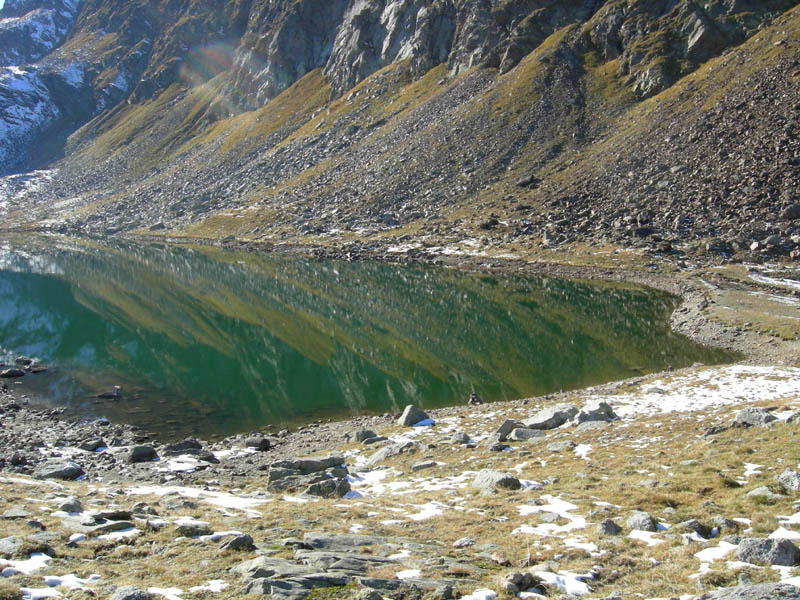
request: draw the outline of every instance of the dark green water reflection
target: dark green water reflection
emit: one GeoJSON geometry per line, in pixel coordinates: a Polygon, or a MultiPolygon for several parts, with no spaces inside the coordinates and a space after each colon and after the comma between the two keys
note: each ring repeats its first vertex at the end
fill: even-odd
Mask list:
{"type": "Polygon", "coordinates": [[[510,399],[593,384],[693,362],[718,362],[726,358],[669,332],[666,321],[674,303],[670,297],[651,291],[545,278],[500,277],[427,268],[321,261],[283,256],[224,252],[217,249],[31,238],[8,241],[0,257],[0,345],[58,366],[47,374],[25,376],[21,388],[46,393],[53,403],[67,404],[86,414],[137,423],[159,433],[216,435],[251,429],[266,424],[367,412],[396,411],[408,403],[431,407],[464,402],[472,390],[487,400],[510,399]],[[89,397],[116,385],[122,386],[123,398],[104,402],[89,397]]]}

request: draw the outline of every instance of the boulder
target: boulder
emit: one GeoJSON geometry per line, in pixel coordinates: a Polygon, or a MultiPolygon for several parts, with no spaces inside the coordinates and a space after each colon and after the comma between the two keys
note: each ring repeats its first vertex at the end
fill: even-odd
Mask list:
{"type": "Polygon", "coordinates": [[[270,449],[271,445],[269,438],[263,436],[257,435],[245,438],[245,447],[252,448],[258,451],[266,451],[270,449]]]}
{"type": "Polygon", "coordinates": [[[362,429],[364,430],[358,430],[354,432],[353,436],[354,442],[361,443],[368,439],[371,439],[379,436],[373,430],[362,429]]]}
{"type": "Polygon", "coordinates": [[[762,408],[752,407],[747,407],[737,412],[731,423],[732,426],[741,427],[764,426],[778,419],[766,410],[762,408]]]}
{"type": "Polygon", "coordinates": [[[635,511],[630,515],[626,521],[626,526],[632,530],[641,530],[651,532],[657,531],[657,524],[654,518],[646,512],[640,511],[635,511]]]}
{"type": "Polygon", "coordinates": [[[197,440],[192,438],[188,438],[168,445],[163,449],[164,454],[172,456],[182,454],[188,451],[202,449],[202,444],[197,440]]]}
{"type": "Polygon", "coordinates": [[[365,463],[367,467],[372,467],[391,457],[407,453],[414,453],[418,451],[419,445],[412,441],[408,440],[403,442],[399,442],[382,448],[378,450],[369,457],[365,463]]]}
{"type": "Polygon", "coordinates": [[[200,536],[211,535],[213,532],[208,523],[201,521],[191,520],[187,520],[178,524],[175,530],[178,536],[187,537],[196,537],[200,536]]]}
{"type": "Polygon", "coordinates": [[[71,461],[57,459],[53,459],[43,463],[36,468],[33,474],[36,479],[49,479],[74,480],[84,475],[84,470],[78,465],[71,461]]]}
{"type": "Polygon", "coordinates": [[[159,457],[155,449],[149,445],[138,445],[132,447],[128,453],[126,458],[127,462],[132,464],[135,463],[150,462],[158,459],[159,457]]]}
{"type": "Polygon", "coordinates": [[[578,413],[578,409],[572,405],[562,404],[543,409],[530,418],[523,420],[523,425],[528,428],[533,429],[547,430],[559,427],[574,417],[578,413]]]}
{"type": "Polygon", "coordinates": [[[619,418],[608,403],[601,401],[592,401],[582,407],[573,418],[573,424],[578,425],[587,422],[608,422],[616,420],[619,418]]]}
{"type": "Polygon", "coordinates": [[[791,469],[786,469],[785,471],[775,477],[775,481],[779,483],[782,487],[788,491],[800,491],[800,473],[797,472],[791,469]]]}
{"type": "Polygon", "coordinates": [[[303,493],[308,495],[327,498],[340,498],[346,495],[350,490],[350,484],[345,478],[331,478],[323,481],[316,482],[311,484],[305,489],[303,493]]]}
{"type": "Polygon", "coordinates": [[[117,589],[115,593],[110,598],[110,600],[155,600],[156,596],[144,590],[131,586],[126,586],[117,589]]]}
{"type": "Polygon", "coordinates": [[[477,473],[472,483],[472,487],[482,493],[487,494],[496,492],[499,488],[511,490],[518,490],[521,486],[519,479],[510,474],[495,470],[489,469],[483,469],[477,473]]]}
{"type": "Polygon", "coordinates": [[[780,215],[780,218],[784,220],[795,220],[800,219],[800,204],[795,203],[790,205],[783,210],[780,215]]]}
{"type": "Polygon", "coordinates": [[[255,548],[254,542],[251,536],[247,534],[239,534],[225,540],[220,546],[220,551],[247,551],[254,550],[255,548]]]}
{"type": "Polygon", "coordinates": [[[501,442],[505,441],[512,431],[517,428],[525,427],[525,425],[520,422],[515,420],[507,419],[500,426],[495,433],[494,436],[497,440],[501,442]]]}
{"type": "Polygon", "coordinates": [[[58,505],[58,509],[65,512],[70,513],[81,513],[83,509],[81,502],[77,499],[73,497],[69,497],[63,501],[58,505]]]}
{"type": "Polygon", "coordinates": [[[785,495],[776,493],[771,490],[767,486],[762,486],[752,490],[746,494],[747,497],[752,498],[758,498],[764,500],[770,500],[772,501],[784,499],[787,497],[785,495]]]}
{"type": "Polygon", "coordinates": [[[791,541],[784,539],[752,538],[743,538],[737,549],[736,558],[741,561],[761,565],[795,566],[800,563],[800,550],[791,541]]]}
{"type": "Polygon", "coordinates": [[[449,440],[450,443],[455,444],[468,444],[472,442],[469,436],[464,432],[454,432],[449,440]]]}
{"type": "Polygon", "coordinates": [[[597,530],[601,535],[612,536],[619,535],[622,530],[620,526],[616,524],[613,520],[609,519],[605,519],[597,525],[597,530]]]}
{"type": "Polygon", "coordinates": [[[424,411],[412,405],[407,405],[404,410],[401,416],[398,418],[397,423],[402,426],[410,427],[415,425],[430,418],[424,411]]]}

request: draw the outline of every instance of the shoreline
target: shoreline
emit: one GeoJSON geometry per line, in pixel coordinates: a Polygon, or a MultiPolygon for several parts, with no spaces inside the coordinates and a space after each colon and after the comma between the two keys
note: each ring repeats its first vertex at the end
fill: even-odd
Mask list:
{"type": "MultiPolygon", "coordinates": [[[[679,276],[662,273],[650,273],[624,268],[616,270],[604,267],[591,267],[511,260],[500,260],[466,256],[445,267],[463,270],[527,275],[554,276],[608,283],[640,285],[675,295],[678,300],[670,318],[670,328],[695,342],[727,351],[739,357],[733,364],[780,366],[800,366],[800,343],[726,325],[709,317],[704,311],[709,305],[708,293],[719,287],[706,281],[703,272],[682,272],[679,276]]],[[[278,433],[275,425],[260,427],[245,433],[234,434],[212,442],[202,440],[203,447],[222,448],[241,443],[249,436],[263,436],[269,439],[268,462],[300,455],[312,455],[339,446],[345,441],[341,434],[361,428],[378,428],[390,423],[396,415],[385,414],[353,416],[342,419],[318,419],[278,433]]],[[[80,436],[102,435],[106,427],[127,444],[158,441],[157,435],[126,423],[104,423],[100,425],[76,419],[65,407],[44,408],[32,402],[30,406],[23,406],[12,392],[4,392],[3,403],[16,402],[20,410],[27,412],[33,423],[44,420],[50,428],[80,436]]],[[[495,410],[507,410],[529,403],[554,403],[568,396],[584,394],[591,390],[611,391],[623,388],[644,377],[658,377],[672,372],[663,371],[644,376],[540,396],[488,403],[495,410]]],[[[371,255],[361,255],[355,259],[398,263],[426,261],[389,260],[396,257],[378,253],[371,255]]],[[[476,407],[468,407],[464,404],[430,410],[431,416],[444,415],[476,407]]],[[[313,248],[272,249],[275,251],[289,251],[319,257],[313,248]]],[[[264,248],[238,244],[232,249],[264,253],[264,248]]],[[[265,462],[260,460],[254,468],[265,468],[265,462]]],[[[342,259],[335,251],[329,258],[342,259]]],[[[10,450],[7,443],[0,450],[10,450]]]]}

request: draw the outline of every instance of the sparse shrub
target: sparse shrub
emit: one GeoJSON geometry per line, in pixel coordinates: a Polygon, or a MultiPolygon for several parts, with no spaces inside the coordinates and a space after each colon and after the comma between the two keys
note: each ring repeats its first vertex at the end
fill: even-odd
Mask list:
{"type": "Polygon", "coordinates": [[[0,581],[0,600],[22,600],[23,594],[19,587],[16,586],[9,583],[0,581]]]}

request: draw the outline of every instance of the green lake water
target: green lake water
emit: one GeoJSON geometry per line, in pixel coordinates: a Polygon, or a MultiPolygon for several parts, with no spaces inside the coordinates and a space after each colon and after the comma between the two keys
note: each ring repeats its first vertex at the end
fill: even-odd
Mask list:
{"type": "Polygon", "coordinates": [[[9,361],[16,353],[36,357],[54,368],[18,379],[20,391],[91,417],[137,424],[166,438],[192,434],[213,437],[262,427],[367,413],[398,412],[409,402],[427,408],[464,403],[473,390],[486,401],[513,399],[620,379],[665,368],[725,361],[726,355],[699,346],[669,331],[668,320],[675,299],[651,290],[548,278],[473,274],[438,268],[313,260],[288,256],[229,252],[214,248],[27,237],[6,239],[0,252],[0,343],[9,361]],[[122,388],[122,398],[107,401],[93,397],[117,384],[122,388]]]}

